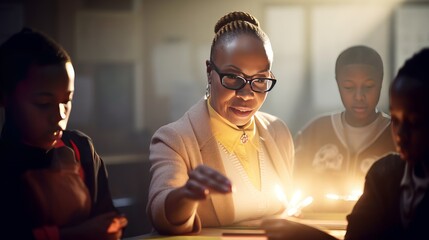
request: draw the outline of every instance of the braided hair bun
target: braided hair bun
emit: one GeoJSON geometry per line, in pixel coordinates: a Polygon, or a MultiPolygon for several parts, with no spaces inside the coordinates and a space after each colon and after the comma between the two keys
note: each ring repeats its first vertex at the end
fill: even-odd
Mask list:
{"type": "Polygon", "coordinates": [[[216,33],[223,27],[230,23],[238,21],[244,21],[254,25],[257,27],[261,26],[260,25],[259,22],[255,17],[250,14],[245,12],[235,11],[236,12],[231,12],[219,19],[214,28],[214,32],[216,33]]]}
{"type": "Polygon", "coordinates": [[[214,29],[215,35],[211,47],[211,56],[213,56],[215,48],[218,42],[228,41],[241,34],[248,34],[253,36],[259,39],[263,42],[269,42],[268,37],[260,27],[260,23],[255,17],[248,13],[240,11],[235,11],[227,14],[220,18],[215,25],[214,29]]]}

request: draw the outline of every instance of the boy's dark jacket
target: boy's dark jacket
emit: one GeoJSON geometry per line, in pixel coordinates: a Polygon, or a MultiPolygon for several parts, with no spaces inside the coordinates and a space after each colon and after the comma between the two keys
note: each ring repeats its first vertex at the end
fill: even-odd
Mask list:
{"type": "MultiPolygon", "coordinates": [[[[31,223],[28,214],[23,207],[28,199],[23,199],[21,188],[22,187],[20,178],[25,171],[33,169],[41,169],[50,167],[50,159],[46,150],[41,149],[22,144],[16,141],[12,130],[4,126],[0,141],[0,155],[2,170],[0,181],[2,194],[0,202],[3,210],[0,239],[34,239],[32,232],[33,227],[31,223]]],[[[91,139],[82,132],[65,130],[63,133],[62,139],[66,146],[72,148],[71,141],[75,144],[79,152],[81,165],[84,173],[84,182],[89,192],[91,203],[91,210],[89,218],[105,213],[116,210],[113,205],[108,184],[106,168],[102,160],[95,151],[91,139]]]]}
{"type": "Polygon", "coordinates": [[[399,239],[404,240],[425,239],[429,239],[429,225],[428,221],[429,211],[429,193],[426,192],[421,202],[417,207],[415,214],[407,228],[404,227],[401,221],[400,208],[401,181],[403,177],[405,169],[405,161],[401,159],[398,154],[389,154],[375,163],[370,169],[366,177],[364,193],[354,207],[352,211],[347,217],[348,223],[347,232],[345,239],[352,240],[357,239],[380,240],[384,239],[388,240],[399,239]]]}

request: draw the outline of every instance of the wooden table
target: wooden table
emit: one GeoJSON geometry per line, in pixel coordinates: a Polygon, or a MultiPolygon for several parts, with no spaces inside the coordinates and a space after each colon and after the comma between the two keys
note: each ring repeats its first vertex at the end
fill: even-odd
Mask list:
{"type": "MultiPolygon", "coordinates": [[[[123,240],[133,240],[154,239],[161,240],[165,239],[170,240],[193,240],[197,239],[208,240],[242,240],[246,239],[253,240],[267,240],[264,230],[253,227],[244,228],[232,227],[228,227],[224,228],[203,228],[200,233],[196,234],[192,234],[176,236],[168,236],[152,233],[125,239],[123,240]]],[[[341,223],[325,222],[317,222],[306,221],[302,222],[311,225],[316,226],[325,231],[329,234],[339,239],[343,239],[345,232],[345,227],[341,223]]]]}
{"type": "Polygon", "coordinates": [[[261,240],[267,240],[264,230],[259,229],[249,228],[242,229],[234,228],[203,228],[200,233],[196,234],[192,234],[176,236],[162,236],[155,233],[151,234],[147,234],[135,237],[129,238],[124,239],[127,240],[131,240],[152,239],[156,239],[161,240],[159,239],[180,240],[193,240],[197,239],[208,240],[232,240],[239,239],[244,240],[242,239],[261,240]]]}

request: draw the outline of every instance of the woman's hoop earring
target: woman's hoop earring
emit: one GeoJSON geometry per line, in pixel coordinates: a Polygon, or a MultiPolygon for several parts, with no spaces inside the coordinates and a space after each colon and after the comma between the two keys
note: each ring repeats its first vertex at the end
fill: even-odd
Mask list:
{"type": "Polygon", "coordinates": [[[208,83],[206,88],[205,95],[205,99],[208,99],[210,96],[211,89],[211,85],[212,84],[208,83]]]}

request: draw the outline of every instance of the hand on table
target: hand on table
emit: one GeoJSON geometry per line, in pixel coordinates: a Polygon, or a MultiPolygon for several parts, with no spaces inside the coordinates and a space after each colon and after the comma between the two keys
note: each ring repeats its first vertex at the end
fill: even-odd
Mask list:
{"type": "Polygon", "coordinates": [[[116,212],[109,212],[92,218],[72,227],[62,228],[60,230],[61,239],[67,240],[68,239],[73,239],[90,240],[94,239],[107,240],[117,240],[121,239],[122,235],[122,230],[128,223],[127,219],[116,212]]]}

